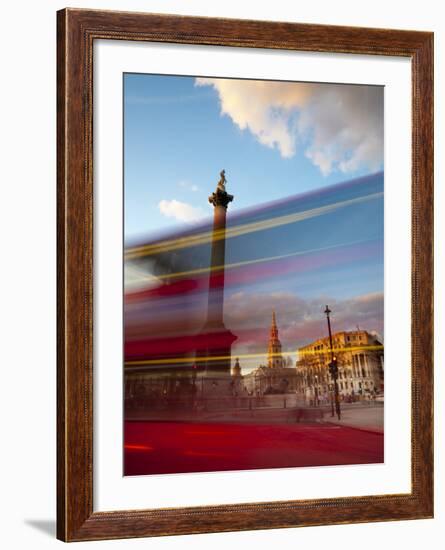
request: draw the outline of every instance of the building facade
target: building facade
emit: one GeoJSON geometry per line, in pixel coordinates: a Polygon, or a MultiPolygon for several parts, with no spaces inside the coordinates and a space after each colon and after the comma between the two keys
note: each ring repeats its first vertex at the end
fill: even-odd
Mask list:
{"type": "Polygon", "coordinates": [[[282,354],[282,347],[280,342],[278,329],[275,312],[273,312],[269,336],[268,346],[267,365],[261,365],[256,369],[243,377],[244,386],[250,395],[260,396],[270,394],[277,394],[294,393],[297,388],[297,372],[295,366],[288,366],[286,361],[282,354]]]}
{"type": "MultiPolygon", "coordinates": [[[[352,401],[371,398],[384,393],[384,358],[383,345],[376,336],[363,330],[344,332],[333,333],[332,340],[334,356],[337,360],[338,370],[338,384],[339,394],[343,400],[352,401]]],[[[333,390],[333,384],[329,369],[331,356],[329,336],[315,341],[298,349],[298,358],[296,366],[297,374],[297,392],[307,401],[317,404],[328,402],[333,390]]]]}

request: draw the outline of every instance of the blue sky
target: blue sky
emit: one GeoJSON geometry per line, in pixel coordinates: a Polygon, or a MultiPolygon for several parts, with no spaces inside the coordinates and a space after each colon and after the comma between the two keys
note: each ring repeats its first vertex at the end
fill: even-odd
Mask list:
{"type": "MultiPolygon", "coordinates": [[[[284,348],[305,343],[323,333],[325,320],[322,312],[326,302],[332,306],[336,330],[354,330],[358,324],[369,330],[383,331],[383,87],[273,82],[130,74],[124,77],[124,166],[125,240],[127,245],[151,241],[195,227],[197,233],[210,226],[212,210],[207,198],[215,189],[221,169],[226,169],[227,190],[236,196],[228,211],[228,227],[260,217],[252,208],[288,198],[263,215],[278,217],[333,205],[333,210],[294,223],[226,240],[226,258],[225,321],[238,334],[247,327],[258,332],[258,341],[239,340],[237,353],[263,349],[272,310],[277,311],[284,348]],[[303,193],[308,194],[294,200],[288,199],[303,193]],[[332,189],[333,184],[352,182],[332,189]]],[[[126,270],[126,283],[139,279],[139,271],[126,270]]],[[[152,309],[154,325],[159,328],[160,306],[152,309]]],[[[193,264],[193,254],[184,250],[183,265],[193,264]]],[[[209,246],[201,251],[209,255],[209,246]]],[[[169,311],[167,300],[161,303],[169,311]]],[[[140,284],[147,284],[143,274],[140,284]]]]}
{"type": "Polygon", "coordinates": [[[161,229],[176,228],[212,214],[206,197],[214,190],[221,169],[225,167],[229,190],[237,197],[230,207],[232,211],[323,187],[381,169],[379,135],[384,92],[381,88],[358,86],[285,84],[269,92],[268,83],[251,81],[201,80],[199,85],[194,77],[125,74],[124,79],[124,148],[125,239],[128,244],[161,229]],[[326,170],[326,158],[335,160],[326,170]]]}

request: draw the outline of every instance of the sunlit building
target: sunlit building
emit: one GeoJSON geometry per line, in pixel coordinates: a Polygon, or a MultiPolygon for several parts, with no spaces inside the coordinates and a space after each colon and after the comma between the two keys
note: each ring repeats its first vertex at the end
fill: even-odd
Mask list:
{"type": "MultiPolygon", "coordinates": [[[[338,387],[340,396],[345,400],[368,399],[384,392],[384,356],[383,345],[377,336],[364,330],[357,331],[339,332],[332,335],[333,352],[338,364],[338,387]]],[[[329,364],[331,360],[331,355],[329,337],[324,337],[298,349],[298,358],[296,366],[298,383],[297,392],[308,401],[321,403],[328,402],[333,388],[332,379],[329,372],[329,364]]]]}
{"type": "Polygon", "coordinates": [[[282,348],[279,336],[275,312],[273,312],[269,336],[267,361],[267,365],[262,365],[245,376],[244,377],[244,385],[249,394],[259,396],[270,394],[275,394],[294,393],[297,387],[297,372],[295,366],[287,366],[287,362],[282,354],[282,348]]]}

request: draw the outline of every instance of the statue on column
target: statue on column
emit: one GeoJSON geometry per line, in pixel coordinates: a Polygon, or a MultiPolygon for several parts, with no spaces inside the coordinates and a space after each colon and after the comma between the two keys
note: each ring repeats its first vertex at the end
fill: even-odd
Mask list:
{"type": "Polygon", "coordinates": [[[232,202],[234,197],[228,193],[227,194],[226,187],[227,182],[224,168],[220,173],[220,179],[217,184],[215,192],[210,195],[208,201],[216,207],[218,206],[222,206],[225,208],[227,208],[229,202],[232,202]]]}
{"type": "Polygon", "coordinates": [[[225,175],[225,170],[223,169],[220,173],[220,179],[217,185],[217,189],[221,190],[222,192],[226,192],[226,190],[225,185],[227,181],[225,175]]]}

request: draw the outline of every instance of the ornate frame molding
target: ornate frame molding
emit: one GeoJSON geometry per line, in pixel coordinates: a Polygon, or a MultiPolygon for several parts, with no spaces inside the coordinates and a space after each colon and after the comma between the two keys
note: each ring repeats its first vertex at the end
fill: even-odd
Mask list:
{"type": "Polygon", "coordinates": [[[65,541],[107,539],[180,534],[425,518],[433,517],[433,148],[433,34],[426,32],[175,16],[151,14],[65,9],[57,13],[58,121],[57,125],[58,221],[58,418],[57,422],[58,440],[57,537],[65,541]],[[412,423],[412,492],[407,494],[287,501],[185,508],[108,512],[93,512],[93,224],[92,105],[93,43],[96,39],[147,41],[358,54],[366,54],[409,57],[412,62],[412,423]]]}

